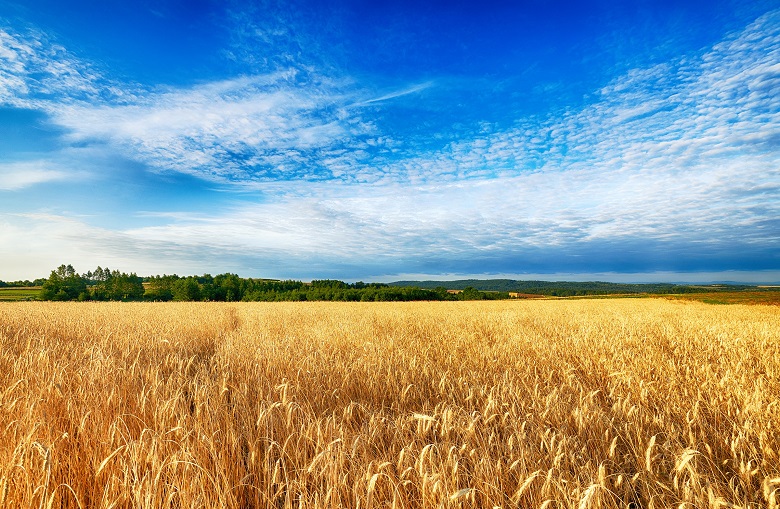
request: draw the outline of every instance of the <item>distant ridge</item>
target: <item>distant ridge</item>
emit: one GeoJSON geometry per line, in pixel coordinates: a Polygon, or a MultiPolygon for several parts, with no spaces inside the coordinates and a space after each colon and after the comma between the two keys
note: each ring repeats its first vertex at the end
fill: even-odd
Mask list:
{"type": "Polygon", "coordinates": [[[644,293],[661,294],[694,293],[705,291],[711,292],[724,291],[757,290],[762,288],[753,285],[717,283],[700,285],[684,284],[662,283],[633,284],[604,282],[600,281],[582,282],[526,280],[496,279],[465,279],[448,281],[397,281],[388,284],[392,286],[417,287],[424,289],[443,287],[449,290],[462,290],[469,287],[482,291],[515,292],[519,293],[558,296],[622,294],[640,294],[644,293]]]}

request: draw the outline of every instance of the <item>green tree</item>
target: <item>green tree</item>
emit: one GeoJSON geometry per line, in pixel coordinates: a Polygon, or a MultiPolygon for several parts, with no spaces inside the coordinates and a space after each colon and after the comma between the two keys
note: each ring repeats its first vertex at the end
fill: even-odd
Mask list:
{"type": "Polygon", "coordinates": [[[458,295],[459,299],[464,300],[481,300],[485,299],[485,295],[481,292],[470,286],[465,288],[464,288],[462,292],[458,295]]]}
{"type": "Polygon", "coordinates": [[[186,277],[188,278],[179,279],[173,284],[172,291],[173,300],[178,301],[195,301],[201,299],[201,291],[199,283],[195,277],[186,277]]]}
{"type": "Polygon", "coordinates": [[[228,301],[228,302],[239,301],[243,299],[245,291],[244,282],[237,274],[223,274],[215,277],[213,283],[214,287],[213,300],[228,301]]]}
{"type": "Polygon", "coordinates": [[[173,285],[180,278],[176,275],[165,275],[161,276],[154,276],[148,279],[148,286],[144,294],[144,299],[152,301],[169,301],[173,299],[173,285]]]}
{"type": "Polygon", "coordinates": [[[92,291],[96,299],[105,300],[125,301],[134,300],[141,300],[144,295],[144,289],[142,279],[134,273],[128,274],[115,271],[104,273],[101,280],[92,291]]]}
{"type": "Polygon", "coordinates": [[[48,279],[42,286],[41,295],[41,299],[62,301],[73,300],[85,300],[90,298],[86,288],[86,282],[75,270],[71,264],[59,266],[57,269],[52,271],[48,279]]]}

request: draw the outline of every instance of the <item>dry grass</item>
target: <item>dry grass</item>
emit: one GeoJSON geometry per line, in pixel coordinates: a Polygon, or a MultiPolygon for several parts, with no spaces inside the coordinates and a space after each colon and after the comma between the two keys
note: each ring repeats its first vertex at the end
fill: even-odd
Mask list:
{"type": "Polygon", "coordinates": [[[637,299],[609,300],[379,304],[158,304],[0,303],[0,507],[158,508],[245,507],[503,507],[642,507],[777,507],[780,496],[780,308],[759,306],[708,306],[700,303],[637,299]]]}

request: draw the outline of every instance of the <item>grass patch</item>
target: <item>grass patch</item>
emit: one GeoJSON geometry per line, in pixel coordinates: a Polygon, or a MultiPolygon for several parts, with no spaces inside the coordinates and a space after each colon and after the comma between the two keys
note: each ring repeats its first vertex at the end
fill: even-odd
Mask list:
{"type": "Polygon", "coordinates": [[[41,287],[6,287],[4,288],[0,288],[0,301],[16,301],[37,300],[40,293],[41,287]]]}

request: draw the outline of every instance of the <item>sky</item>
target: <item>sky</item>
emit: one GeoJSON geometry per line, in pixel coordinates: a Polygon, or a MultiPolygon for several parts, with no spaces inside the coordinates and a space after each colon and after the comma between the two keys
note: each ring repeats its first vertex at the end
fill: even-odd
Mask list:
{"type": "Polygon", "coordinates": [[[695,282],[780,282],[780,5],[776,0],[570,1],[458,2],[119,0],[91,1],[0,0],[0,281],[46,277],[57,265],[72,263],[79,273],[101,266],[142,275],[236,273],[244,277],[363,280],[490,278],[695,282]]]}

